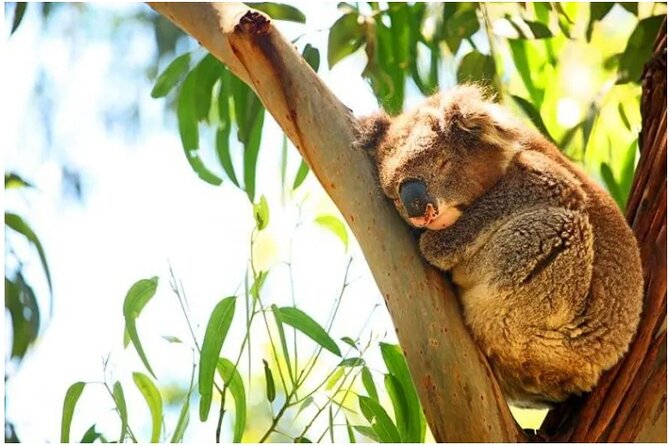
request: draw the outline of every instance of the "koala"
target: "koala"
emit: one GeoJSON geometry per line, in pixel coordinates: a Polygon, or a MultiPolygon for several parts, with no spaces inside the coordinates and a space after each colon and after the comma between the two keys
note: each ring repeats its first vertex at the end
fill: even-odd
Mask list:
{"type": "Polygon", "coordinates": [[[636,239],[612,198],[537,131],[526,126],[503,107],[490,101],[478,86],[466,85],[435,95],[414,110],[395,117],[380,114],[360,119],[356,146],[367,151],[377,168],[379,181],[384,194],[393,201],[400,215],[412,226],[422,230],[418,247],[427,261],[452,276],[468,328],[490,362],[509,404],[522,407],[548,407],[571,396],[592,390],[603,372],[615,365],[628,348],[639,324],[643,294],[643,275],[636,239]]]}

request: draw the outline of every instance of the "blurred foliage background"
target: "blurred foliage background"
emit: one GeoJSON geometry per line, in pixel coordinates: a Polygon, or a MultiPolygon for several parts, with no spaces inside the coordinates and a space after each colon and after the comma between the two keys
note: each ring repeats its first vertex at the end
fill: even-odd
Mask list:
{"type": "MultiPolygon", "coordinates": [[[[132,53],[126,38],[139,28],[151,29],[156,50],[151,57],[120,59],[116,69],[132,73],[143,81],[121,88],[102,105],[105,128],[131,139],[142,133],[138,96],[158,98],[179,134],[187,163],[198,178],[212,186],[231,184],[247,196],[254,224],[250,231],[250,254],[242,253],[237,260],[244,270],[234,294],[216,303],[206,321],[193,321],[183,287],[173,271],[167,280],[190,330],[190,340],[168,337],[169,344],[189,344],[193,359],[190,373],[177,385],[157,380],[135,323],[158,288],[159,278],[141,279],[130,288],[123,303],[125,346],[132,345],[145,370],[133,372],[132,380],[150,409],[145,429],[152,441],[183,441],[191,418],[218,418],[210,438],[239,441],[426,441],[425,420],[399,348],[361,334],[334,338],[331,330],[349,279],[347,266],[326,323],[318,322],[295,304],[291,260],[287,261],[290,284],[280,291],[293,295],[290,305],[280,306],[263,295],[266,278],[275,271],[254,261],[254,247],[273,215],[300,210],[307,198],[298,192],[309,175],[308,168],[285,137],[270,144],[282,153],[274,171],[279,180],[264,191],[258,179],[268,174],[259,165],[271,118],[253,92],[182,32],[144,6],[121,12],[102,12],[88,4],[7,4],[5,24],[11,39],[29,10],[47,27],[63,27],[73,33],[73,49],[91,35],[113,41],[117,54],[132,53]],[[227,358],[221,351],[233,319],[243,335],[227,358]],[[263,337],[264,351],[251,353],[251,334],[263,337]],[[368,366],[366,359],[373,349],[383,360],[368,366]],[[258,388],[264,399],[250,401],[251,388],[258,388]],[[281,199],[275,203],[264,196],[278,191],[281,199]],[[322,354],[336,357],[332,364],[323,363],[322,354]],[[312,355],[301,354],[304,345],[314,347],[312,355]],[[167,418],[163,406],[171,407],[173,414],[167,418]],[[197,333],[200,323],[207,329],[197,333]]],[[[294,42],[312,68],[323,75],[349,61],[384,110],[395,115],[434,92],[464,82],[484,83],[496,100],[518,112],[605,187],[623,210],[629,193],[638,154],[640,76],[660,26],[666,18],[666,3],[585,3],[543,2],[487,3],[339,3],[327,29],[306,30],[313,9],[297,2],[290,4],[250,3],[287,27],[294,42]]],[[[5,304],[11,327],[6,356],[6,384],[45,329],[54,300],[49,264],[60,260],[48,256],[26,213],[5,209],[5,304]],[[34,286],[42,278],[24,274],[24,264],[36,255],[47,285],[34,286]]],[[[130,382],[108,380],[106,361],[104,386],[121,434],[91,426],[81,441],[136,440],[124,395],[130,382]]],[[[50,75],[46,67],[36,78],[35,101],[46,147],[52,145],[57,124],[51,118],[50,75]]],[[[65,161],[62,165],[63,194],[83,203],[86,199],[86,174],[65,161]]],[[[68,441],[76,404],[88,383],[74,383],[64,395],[60,441],[68,441]]],[[[28,201],[35,188],[26,172],[5,170],[5,195],[22,194],[28,201]]],[[[317,214],[310,222],[332,233],[348,249],[348,229],[335,212],[317,214]]],[[[523,424],[536,427],[543,414],[515,412],[523,424]]],[[[9,413],[5,415],[5,440],[19,441],[9,413]]]]}

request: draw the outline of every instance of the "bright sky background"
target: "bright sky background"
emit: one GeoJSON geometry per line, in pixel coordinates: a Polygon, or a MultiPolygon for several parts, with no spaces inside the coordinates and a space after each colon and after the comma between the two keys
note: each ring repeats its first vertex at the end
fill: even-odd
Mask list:
{"type": "MultiPolygon", "coordinates": [[[[142,4],[96,4],[86,23],[75,23],[77,16],[64,8],[44,26],[37,7],[30,5],[21,27],[7,42],[3,83],[5,171],[16,171],[38,187],[36,191],[6,193],[6,208],[24,216],[43,242],[54,283],[55,308],[52,319],[7,386],[7,412],[22,442],[58,441],[63,397],[68,386],[77,381],[102,381],[102,358],[111,353],[110,368],[113,378],[123,381],[133,426],[149,420],[148,410],[132,382],[131,371],[145,371],[133,350],[122,348],[123,326],[122,303],[129,286],[139,279],[159,275],[159,290],[140,318],[139,329],[148,356],[162,384],[190,379],[191,353],[185,346],[168,344],[160,335],[174,335],[188,341],[185,322],[168,284],[168,261],[184,284],[200,337],[212,308],[221,298],[234,293],[243,277],[253,219],[246,195],[227,182],[217,189],[198,179],[184,158],[173,112],[164,113],[164,101],[150,98],[152,83],[139,68],[157,57],[151,28],[138,25],[121,47],[104,32],[106,13],[148,8],[142,4]],[[105,128],[103,111],[136,100],[139,106],[136,134],[129,136],[105,128]],[[83,174],[83,203],[63,194],[61,163],[73,166],[83,174]],[[50,142],[43,124],[44,104],[37,102],[34,91],[40,65],[46,72],[52,134],[50,142]]],[[[281,134],[274,121],[268,118],[261,148],[258,191],[268,197],[272,222],[259,241],[259,261],[274,265],[287,257],[293,231],[297,305],[317,320],[325,321],[342,279],[347,256],[337,238],[310,222],[317,215],[338,213],[311,175],[297,196],[308,196],[303,213],[304,225],[294,233],[296,210],[294,203],[282,208],[278,187],[281,134]]],[[[324,82],[358,115],[376,109],[374,95],[360,76],[364,57],[350,58],[326,73],[326,47],[327,29],[338,16],[335,3],[319,4],[300,2],[307,17],[308,41],[320,49],[324,82]]],[[[350,277],[356,281],[347,290],[334,335],[355,337],[371,312],[382,300],[355,241],[351,236],[350,249],[354,259],[350,277]]],[[[98,430],[115,432],[119,423],[102,386],[87,386],[79,403],[72,427],[72,439],[79,439],[90,425],[101,420],[98,430]]],[[[287,269],[278,265],[268,280],[263,298],[266,303],[289,304],[287,269]]],[[[27,274],[37,293],[45,316],[47,291],[39,261],[26,245],[17,251],[28,261],[27,274]]],[[[382,304],[375,312],[367,331],[392,342],[396,339],[386,311],[382,304]]],[[[213,440],[214,423],[200,424],[194,412],[185,440],[213,440]]],[[[234,325],[225,345],[236,352],[244,331],[234,325]]],[[[278,24],[291,38],[305,31],[304,26],[278,24]]],[[[300,159],[292,148],[288,175],[294,174],[300,159]]],[[[169,433],[173,427],[176,412],[166,425],[169,433]]],[[[262,352],[266,345],[255,345],[253,350],[262,352]]],[[[10,333],[7,316],[5,333],[10,333]]]]}

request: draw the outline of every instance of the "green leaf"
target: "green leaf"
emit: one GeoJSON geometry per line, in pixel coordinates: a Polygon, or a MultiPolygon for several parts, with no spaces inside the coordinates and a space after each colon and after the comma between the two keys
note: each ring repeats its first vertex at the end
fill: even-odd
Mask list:
{"type": "Polygon", "coordinates": [[[323,215],[317,217],[314,221],[319,225],[335,234],[342,242],[344,245],[346,251],[348,247],[348,233],[344,224],[341,220],[336,217],[329,215],[323,215]]]}
{"type": "Polygon", "coordinates": [[[382,441],[375,431],[371,427],[360,425],[354,425],[353,428],[360,433],[366,437],[378,443],[382,442],[382,441]]]}
{"type": "Polygon", "coordinates": [[[159,278],[154,276],[152,279],[142,279],[133,284],[129,290],[125,298],[123,308],[123,312],[125,320],[125,329],[134,347],[143,363],[146,368],[154,378],[156,377],[149,363],[141,343],[136,326],[136,321],[145,306],[155,294],[159,278]]]}
{"type": "Polygon", "coordinates": [[[17,2],[16,5],[12,25],[10,32],[10,37],[14,33],[19,26],[22,21],[26,11],[27,7],[27,2],[17,2]]]}
{"type": "Polygon", "coordinates": [[[553,35],[549,28],[544,24],[540,22],[526,20],[519,17],[512,17],[507,15],[501,20],[506,21],[509,26],[498,28],[495,34],[508,39],[520,39],[529,40],[551,38],[553,35]]]}
{"type": "Polygon", "coordinates": [[[44,250],[38,237],[32,229],[19,215],[5,211],[5,224],[12,229],[25,237],[30,242],[34,245],[38,252],[43,269],[44,269],[48,284],[50,293],[53,294],[53,291],[51,277],[44,250]]]}
{"type": "Polygon", "coordinates": [[[151,92],[151,97],[156,98],[164,97],[176,86],[179,81],[187,72],[189,67],[191,55],[190,51],[175,58],[160,75],[159,75],[151,92]]]}
{"type": "Polygon", "coordinates": [[[296,412],[295,418],[305,409],[310,405],[313,403],[313,398],[311,395],[304,400],[298,409],[297,414],[296,412]]]}
{"type": "Polygon", "coordinates": [[[74,412],[77,402],[81,395],[85,386],[85,382],[78,382],[71,385],[68,389],[65,396],[63,405],[61,427],[60,443],[69,443],[70,434],[70,430],[74,412]]]}
{"type": "Polygon", "coordinates": [[[619,208],[623,211],[625,205],[623,197],[618,184],[615,179],[612,171],[609,165],[603,162],[600,166],[600,172],[609,192],[616,202],[619,208]]]}
{"type": "Polygon", "coordinates": [[[146,402],[151,414],[152,424],[151,443],[157,443],[160,439],[162,418],[163,414],[162,399],[158,389],[149,377],[139,372],[133,372],[133,379],[136,385],[146,402]]]}
{"type": "Polygon", "coordinates": [[[335,443],[334,436],[334,418],[332,409],[332,405],[331,403],[328,407],[328,427],[330,438],[331,443],[335,443]]]}
{"type": "Polygon", "coordinates": [[[341,357],[341,353],[339,348],[335,342],[325,330],[316,322],[312,318],[302,311],[294,307],[283,307],[278,309],[281,316],[281,321],[295,328],[313,340],[322,347],[336,355],[341,357]]]}
{"type": "Polygon", "coordinates": [[[259,202],[253,205],[254,216],[258,230],[261,231],[266,228],[269,222],[269,208],[266,200],[263,194],[259,202]]]}
{"type": "Polygon", "coordinates": [[[186,152],[187,157],[189,152],[198,149],[200,145],[200,136],[198,128],[197,117],[195,113],[195,106],[194,93],[197,81],[197,77],[195,72],[191,71],[184,81],[179,92],[179,97],[177,101],[177,119],[179,123],[179,134],[181,137],[181,144],[186,152]]]}
{"type": "Polygon", "coordinates": [[[298,9],[292,6],[286,4],[265,2],[255,3],[246,2],[247,5],[270,16],[272,19],[289,21],[301,23],[306,23],[306,16],[298,9]]]}
{"type": "Polygon", "coordinates": [[[425,423],[423,412],[404,356],[399,346],[385,343],[380,343],[381,353],[389,373],[399,381],[407,401],[408,415],[408,425],[406,441],[415,442],[420,442],[424,441],[425,423]]]}
{"type": "Polygon", "coordinates": [[[233,434],[233,443],[240,443],[244,432],[246,424],[246,394],[242,379],[233,363],[223,357],[218,360],[217,369],[219,374],[227,386],[235,402],[235,420],[233,434]]]}
{"type": "Polygon", "coordinates": [[[630,13],[637,17],[638,14],[638,4],[635,2],[617,2],[617,3],[630,13]]]}
{"type": "Polygon", "coordinates": [[[199,133],[197,111],[195,103],[197,84],[198,80],[197,71],[193,70],[186,77],[182,85],[177,102],[177,117],[180,136],[187,160],[195,172],[203,181],[216,186],[221,184],[222,180],[208,169],[200,158],[198,153],[199,145],[199,133]]]}
{"type": "Polygon", "coordinates": [[[84,434],[79,443],[94,443],[99,438],[103,444],[107,442],[103,434],[96,431],[96,426],[94,423],[84,434]]]}
{"type": "Polygon", "coordinates": [[[14,282],[5,277],[5,306],[9,313],[11,318],[12,328],[12,341],[11,358],[17,358],[22,359],[30,346],[37,338],[40,325],[40,313],[39,308],[35,294],[31,287],[27,284],[19,271],[14,282]]]}
{"type": "Polygon", "coordinates": [[[536,86],[533,77],[533,71],[530,67],[530,62],[532,60],[532,44],[525,40],[508,40],[509,46],[514,63],[514,66],[518,72],[534,104],[541,104],[543,100],[544,90],[536,86]]]}
{"type": "Polygon", "coordinates": [[[363,358],[358,357],[354,357],[352,358],[347,358],[343,360],[339,363],[339,366],[344,367],[356,367],[365,365],[365,362],[363,358]]]}
{"type": "Polygon", "coordinates": [[[309,171],[309,168],[304,159],[302,159],[294,180],[293,183],[292,190],[296,190],[304,181],[309,171]]]}
{"type": "Polygon", "coordinates": [[[307,62],[314,71],[317,73],[320,65],[320,54],[319,50],[311,45],[312,44],[307,43],[303,49],[302,56],[307,62]]]}
{"type": "Polygon", "coordinates": [[[253,284],[251,287],[249,292],[254,299],[258,299],[261,290],[263,286],[268,275],[268,271],[260,271],[253,284]]]}
{"type": "Polygon", "coordinates": [[[265,375],[266,387],[266,393],[267,399],[270,403],[273,402],[276,396],[276,390],[275,383],[273,377],[272,372],[266,360],[263,359],[264,371],[265,375]]]}
{"type": "Polygon", "coordinates": [[[392,403],[395,416],[395,422],[403,441],[415,442],[419,442],[420,438],[409,439],[409,427],[408,404],[402,388],[401,384],[397,378],[389,374],[386,374],[384,380],[384,385],[392,403]]]}
{"type": "Polygon", "coordinates": [[[5,190],[24,187],[33,188],[34,186],[30,183],[25,180],[17,174],[12,172],[5,172],[5,190]]]}
{"type": "Polygon", "coordinates": [[[346,417],[345,419],[346,424],[348,439],[349,443],[356,443],[356,440],[355,435],[351,426],[350,423],[346,417]]]}
{"type": "Polygon", "coordinates": [[[181,443],[190,419],[190,406],[189,408],[190,394],[184,402],[179,415],[175,429],[170,441],[172,443],[181,443]]]}
{"type": "Polygon", "coordinates": [[[211,54],[207,54],[196,66],[192,72],[196,79],[192,91],[195,116],[197,121],[208,121],[211,108],[213,91],[214,86],[224,73],[225,70],[223,64],[219,61],[211,54]]]}
{"type": "Polygon", "coordinates": [[[340,381],[344,374],[344,369],[341,367],[337,367],[335,370],[327,380],[325,389],[328,390],[332,390],[336,384],[340,381]]]}
{"type": "Polygon", "coordinates": [[[520,106],[523,111],[530,119],[536,128],[545,136],[551,141],[555,143],[554,139],[551,136],[540,114],[539,110],[531,103],[525,99],[519,96],[511,95],[515,102],[520,106]]]}
{"type": "Polygon", "coordinates": [[[457,69],[457,83],[476,82],[482,81],[490,85],[493,83],[495,72],[495,63],[493,57],[489,55],[485,55],[475,50],[465,55],[457,69]]]}
{"type": "Polygon", "coordinates": [[[444,26],[445,32],[445,40],[451,54],[455,55],[458,51],[462,41],[468,39],[480,29],[480,24],[476,13],[476,9],[469,4],[465,3],[461,3],[457,5],[457,11],[447,19],[444,26]]]}
{"type": "Polygon", "coordinates": [[[114,402],[119,413],[121,420],[121,432],[120,436],[119,443],[123,443],[128,429],[128,418],[127,407],[121,383],[118,380],[114,385],[112,394],[114,402]]]}
{"type": "Polygon", "coordinates": [[[358,20],[358,14],[354,11],[341,16],[331,27],[328,39],[328,64],[330,69],[345,57],[356,51],[364,42],[365,38],[364,29],[358,20]]]}
{"type": "Polygon", "coordinates": [[[355,349],[358,350],[358,348],[356,342],[351,338],[347,336],[340,338],[342,341],[350,346],[355,349]]]}
{"type": "Polygon", "coordinates": [[[628,131],[631,131],[631,125],[628,118],[623,105],[622,102],[618,104],[618,111],[622,121],[628,131]]]}
{"type": "Polygon", "coordinates": [[[590,16],[586,32],[586,38],[588,42],[590,42],[594,26],[595,23],[602,20],[609,12],[612,8],[614,4],[613,2],[592,2],[589,4],[590,8],[590,16]]]}
{"type": "Polygon", "coordinates": [[[274,316],[278,331],[283,354],[283,358],[286,364],[287,369],[290,377],[291,383],[294,383],[293,373],[290,361],[290,355],[288,350],[287,345],[283,323],[282,312],[275,304],[271,304],[271,308],[274,316]]]}
{"type": "Polygon", "coordinates": [[[623,210],[625,209],[633,181],[635,169],[635,164],[637,149],[637,142],[635,139],[627,148],[621,164],[621,172],[619,186],[623,202],[623,210]]]}
{"type": "Polygon", "coordinates": [[[161,337],[170,343],[183,343],[183,341],[179,338],[175,336],[169,335],[163,335],[161,337]]]}
{"type": "Polygon", "coordinates": [[[640,83],[642,72],[645,63],[649,60],[653,52],[653,45],[659,30],[667,15],[659,15],[650,17],[639,21],[635,29],[628,40],[627,45],[620,59],[618,84],[629,82],[640,83]]]}
{"type": "Polygon", "coordinates": [[[200,419],[203,422],[207,420],[211,405],[215,372],[221,349],[233,319],[235,310],[236,296],[231,296],[223,299],[216,305],[211,314],[207,325],[204,338],[201,349],[199,364],[199,372],[198,387],[201,398],[199,407],[200,419]]]}
{"type": "Polygon", "coordinates": [[[232,162],[230,151],[229,137],[230,133],[230,127],[226,125],[226,127],[218,129],[216,133],[216,146],[218,159],[226,174],[236,187],[240,187],[239,183],[236,176],[232,162]]]}
{"type": "Polygon", "coordinates": [[[245,143],[244,152],[244,177],[245,189],[250,201],[254,202],[255,192],[256,168],[260,145],[265,112],[263,108],[260,106],[253,122],[247,143],[245,143]]]}
{"type": "Polygon", "coordinates": [[[369,397],[370,397],[376,401],[379,401],[378,393],[371,373],[367,367],[363,367],[361,375],[362,382],[365,389],[369,397]]]}
{"type": "Polygon", "coordinates": [[[381,442],[398,443],[402,441],[402,439],[396,427],[387,413],[379,403],[372,399],[364,396],[359,396],[359,403],[361,410],[372,414],[373,417],[371,422],[372,428],[377,435],[381,442]]]}

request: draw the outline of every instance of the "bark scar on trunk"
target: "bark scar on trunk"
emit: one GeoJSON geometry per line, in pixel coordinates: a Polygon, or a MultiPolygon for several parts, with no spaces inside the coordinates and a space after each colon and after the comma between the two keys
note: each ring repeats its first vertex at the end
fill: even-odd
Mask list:
{"type": "Polygon", "coordinates": [[[270,20],[262,14],[256,11],[249,10],[241,17],[238,24],[234,26],[234,31],[238,33],[240,32],[252,35],[266,34],[269,30],[270,24],[270,20]]]}

